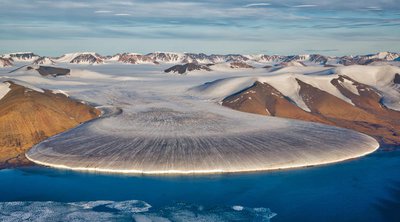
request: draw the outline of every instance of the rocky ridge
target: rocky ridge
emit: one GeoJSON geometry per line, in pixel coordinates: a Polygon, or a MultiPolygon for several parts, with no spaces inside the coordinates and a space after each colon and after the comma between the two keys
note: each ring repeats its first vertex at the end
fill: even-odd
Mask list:
{"type": "MultiPolygon", "coordinates": [[[[321,123],[355,130],[367,134],[376,138],[381,144],[394,145],[400,145],[400,112],[389,108],[382,103],[382,97],[381,92],[374,87],[357,81],[346,75],[340,75],[330,80],[331,87],[339,92],[345,98],[339,98],[337,94],[330,93],[328,87],[323,88],[315,87],[316,83],[311,80],[295,78],[298,89],[298,95],[306,107],[301,106],[299,102],[294,101],[287,95],[278,90],[267,82],[256,81],[253,85],[222,100],[222,105],[236,110],[263,115],[281,117],[321,123]]],[[[395,87],[400,83],[400,74],[395,74],[391,84],[395,87]]]]}
{"type": "Polygon", "coordinates": [[[100,111],[85,104],[74,100],[61,93],[56,93],[49,90],[42,90],[10,81],[1,84],[8,84],[9,90],[4,96],[0,98],[0,168],[10,167],[20,165],[31,164],[25,157],[24,153],[33,145],[45,139],[74,127],[81,123],[94,118],[100,115],[100,111]]]}

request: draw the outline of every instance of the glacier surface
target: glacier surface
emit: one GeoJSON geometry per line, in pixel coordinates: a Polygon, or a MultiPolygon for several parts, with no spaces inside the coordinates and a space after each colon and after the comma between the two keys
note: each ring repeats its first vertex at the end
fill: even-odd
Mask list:
{"type": "Polygon", "coordinates": [[[177,104],[173,102],[165,103],[159,101],[130,107],[123,107],[121,112],[113,113],[51,138],[35,146],[27,153],[27,157],[35,162],[45,165],[80,170],[88,170],[108,172],[133,173],[209,173],[254,171],[296,167],[328,163],[360,156],[370,152],[379,147],[373,138],[353,131],[317,124],[253,115],[244,114],[221,107],[215,106],[208,106],[202,103],[193,103],[188,100],[177,104]]]}
{"type": "MultiPolygon", "coordinates": [[[[215,173],[271,170],[325,164],[355,158],[372,152],[378,148],[378,143],[371,137],[349,130],[313,123],[243,113],[220,106],[214,98],[207,97],[206,93],[193,90],[196,86],[219,79],[242,76],[252,79],[271,75],[261,69],[249,70],[223,70],[208,73],[199,71],[183,76],[162,73],[167,65],[133,65],[110,64],[91,66],[70,64],[71,76],[53,78],[43,77],[31,70],[22,70],[4,75],[1,80],[16,80],[52,90],[61,90],[73,98],[80,99],[99,106],[103,111],[103,116],[63,133],[50,138],[33,147],[26,155],[31,160],[39,164],[55,167],[81,170],[105,172],[150,174],[179,173],[215,173]]],[[[235,86],[224,85],[231,91],[235,86]]],[[[327,68],[320,67],[321,71],[327,68]]]]}

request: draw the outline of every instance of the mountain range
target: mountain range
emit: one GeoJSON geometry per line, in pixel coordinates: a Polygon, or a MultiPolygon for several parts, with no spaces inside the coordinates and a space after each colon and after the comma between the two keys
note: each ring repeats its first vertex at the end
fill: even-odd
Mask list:
{"type": "Polygon", "coordinates": [[[120,53],[110,56],[104,56],[94,52],[82,52],[70,53],[57,57],[42,56],[31,52],[18,52],[14,53],[4,54],[0,56],[0,67],[9,67],[18,62],[28,62],[34,64],[52,65],[60,63],[83,64],[98,64],[115,63],[138,64],[159,64],[168,63],[175,64],[186,63],[205,64],[232,63],[232,68],[236,68],[238,63],[240,68],[250,68],[254,66],[261,65],[273,66],[275,65],[300,64],[304,66],[345,66],[357,64],[360,65],[366,65],[385,62],[396,62],[400,61],[400,53],[390,52],[381,52],[373,54],[350,56],[328,56],[317,54],[295,55],[284,56],[282,55],[267,55],[263,54],[257,55],[249,55],[233,54],[221,55],[213,54],[209,55],[202,53],[185,53],[163,52],[157,52],[145,54],[131,53],[120,53]]]}

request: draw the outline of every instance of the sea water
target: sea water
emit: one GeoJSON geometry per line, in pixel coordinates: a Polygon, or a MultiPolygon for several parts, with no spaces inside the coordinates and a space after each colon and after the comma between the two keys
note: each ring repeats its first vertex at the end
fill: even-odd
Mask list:
{"type": "Polygon", "coordinates": [[[394,151],[379,151],[359,159],[328,165],[300,169],[258,173],[192,176],[155,176],[98,174],[78,172],[41,167],[35,167],[0,170],[0,221],[63,221],[67,220],[84,221],[397,221],[400,217],[400,149],[394,149],[394,151]]]}

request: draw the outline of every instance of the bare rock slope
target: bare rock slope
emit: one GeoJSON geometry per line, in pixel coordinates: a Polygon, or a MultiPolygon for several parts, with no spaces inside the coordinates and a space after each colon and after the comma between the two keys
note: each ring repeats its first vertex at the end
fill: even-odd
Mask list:
{"type": "Polygon", "coordinates": [[[25,158],[24,153],[33,145],[49,137],[67,130],[76,126],[81,123],[97,117],[100,113],[98,110],[80,102],[73,100],[62,94],[55,94],[49,90],[37,91],[12,82],[8,82],[10,89],[6,95],[0,99],[0,168],[18,165],[29,164],[29,161],[25,158]]]}
{"type": "Polygon", "coordinates": [[[170,73],[170,72],[182,74],[196,70],[201,70],[210,71],[212,70],[208,67],[211,65],[202,65],[194,63],[185,63],[187,64],[180,65],[176,65],[169,68],[165,70],[166,73],[170,73]]]}
{"type": "MultiPolygon", "coordinates": [[[[340,75],[336,78],[332,79],[330,83],[343,95],[349,99],[351,103],[343,100],[333,95],[306,82],[296,78],[299,87],[299,95],[309,109],[309,111],[302,109],[293,101],[268,83],[255,82],[252,86],[222,100],[222,105],[237,110],[251,113],[288,118],[327,124],[355,130],[372,136],[383,144],[400,145],[400,112],[395,110],[390,109],[381,103],[382,97],[373,87],[358,82],[345,75],[340,75]],[[343,84],[347,81],[355,88],[351,90],[343,84]]],[[[398,73],[392,83],[398,84],[398,73]]]]}

